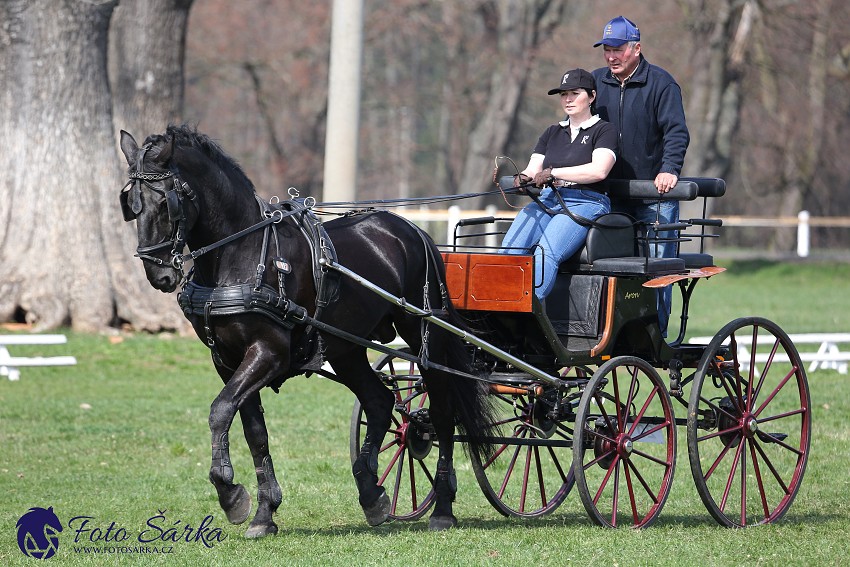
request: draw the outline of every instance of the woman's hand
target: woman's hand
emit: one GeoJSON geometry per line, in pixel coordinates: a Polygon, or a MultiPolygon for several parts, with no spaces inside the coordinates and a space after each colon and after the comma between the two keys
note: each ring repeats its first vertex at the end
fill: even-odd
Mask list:
{"type": "Polygon", "coordinates": [[[550,167],[541,171],[535,175],[533,181],[535,186],[539,187],[543,187],[551,183],[555,179],[552,173],[552,168],[550,167]]]}
{"type": "Polygon", "coordinates": [[[514,175],[513,187],[520,187],[532,181],[531,177],[523,173],[518,174],[514,175]]]}

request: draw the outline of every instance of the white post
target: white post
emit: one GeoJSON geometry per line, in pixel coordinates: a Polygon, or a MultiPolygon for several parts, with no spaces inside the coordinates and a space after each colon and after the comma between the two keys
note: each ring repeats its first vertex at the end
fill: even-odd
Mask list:
{"type": "Polygon", "coordinates": [[[809,221],[810,215],[808,211],[803,210],[798,213],[797,242],[797,255],[800,257],[808,257],[810,248],[810,232],[809,221]]]}
{"type": "Polygon", "coordinates": [[[451,244],[453,243],[454,232],[456,226],[460,220],[461,216],[461,209],[458,205],[453,205],[448,208],[447,225],[447,234],[446,243],[451,244]]]}
{"type": "MultiPolygon", "coordinates": [[[[489,247],[497,247],[501,242],[497,239],[498,235],[494,234],[488,234],[485,238],[485,245],[489,247]]],[[[490,204],[485,208],[486,216],[490,216],[495,217],[498,213],[498,208],[494,205],[490,204]]],[[[496,223],[493,223],[493,231],[495,231],[496,223]]]]}
{"type": "Polygon", "coordinates": [[[329,71],[328,106],[325,152],[323,201],[354,201],[356,192],[357,164],[363,28],[363,0],[334,0],[332,11],[331,47],[329,71]]]}

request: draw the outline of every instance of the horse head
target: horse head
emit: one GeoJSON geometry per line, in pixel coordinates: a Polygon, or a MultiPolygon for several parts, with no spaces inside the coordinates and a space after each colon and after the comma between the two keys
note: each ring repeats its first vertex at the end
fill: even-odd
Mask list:
{"type": "Polygon", "coordinates": [[[120,146],[127,160],[129,180],[120,193],[120,203],[125,221],[136,220],[138,237],[137,256],[143,260],[147,278],[153,287],[167,293],[174,291],[183,278],[183,251],[188,233],[197,219],[198,211],[194,193],[187,183],[183,182],[171,166],[174,149],[173,136],[152,136],[140,147],[131,134],[121,130],[120,146]]]}

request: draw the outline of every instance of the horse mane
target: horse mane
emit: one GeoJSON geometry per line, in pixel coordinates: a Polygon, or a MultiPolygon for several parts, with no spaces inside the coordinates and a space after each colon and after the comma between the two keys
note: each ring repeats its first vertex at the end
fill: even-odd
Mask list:
{"type": "Polygon", "coordinates": [[[169,137],[173,139],[176,147],[191,148],[200,152],[218,166],[227,172],[237,184],[253,192],[256,191],[253,184],[237,161],[226,153],[215,141],[205,134],[198,132],[196,128],[186,124],[181,125],[169,124],[164,135],[152,135],[147,140],[154,142],[163,141],[169,137]]]}

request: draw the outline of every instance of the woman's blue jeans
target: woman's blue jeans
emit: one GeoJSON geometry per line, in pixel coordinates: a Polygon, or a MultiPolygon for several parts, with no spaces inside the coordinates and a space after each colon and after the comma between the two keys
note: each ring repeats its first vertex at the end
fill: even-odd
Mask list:
{"type": "MultiPolygon", "coordinates": [[[[503,240],[501,252],[511,254],[528,254],[530,249],[534,246],[535,268],[535,293],[539,299],[545,298],[553,288],[560,263],[569,258],[581,248],[585,241],[589,227],[578,223],[565,213],[552,215],[543,210],[537,203],[532,202],[521,210],[511,225],[503,240]]],[[[592,191],[566,187],[557,189],[571,212],[576,215],[591,220],[610,212],[610,200],[606,195],[592,191]]],[[[554,211],[561,211],[562,207],[555,193],[555,189],[545,188],[539,199],[545,206],[554,211]]]]}

